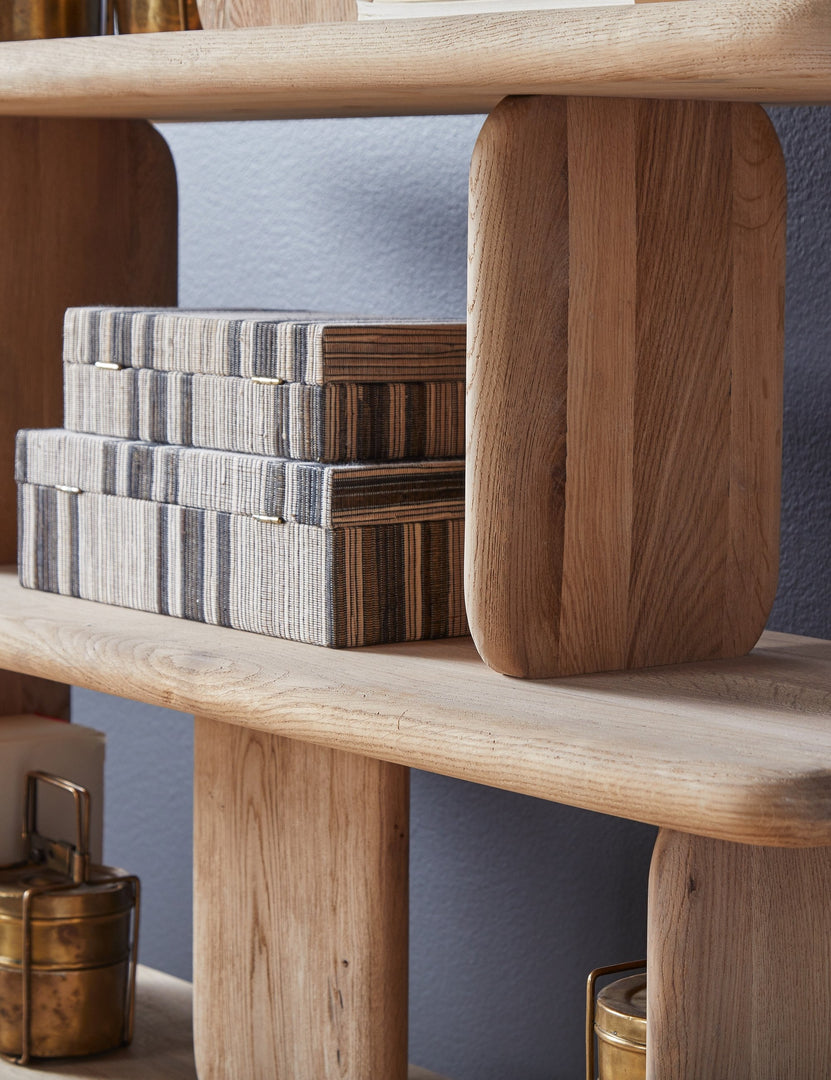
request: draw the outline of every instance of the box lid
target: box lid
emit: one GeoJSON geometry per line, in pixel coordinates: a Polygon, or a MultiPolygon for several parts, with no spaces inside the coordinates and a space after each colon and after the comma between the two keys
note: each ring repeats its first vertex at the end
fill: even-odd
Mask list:
{"type": "Polygon", "coordinates": [[[464,511],[464,462],[460,460],[333,465],[197,448],[153,444],[55,429],[33,429],[17,432],[16,480],[23,483],[108,494],[229,513],[239,513],[324,527],[462,518],[464,511]]]}
{"type": "Polygon", "coordinates": [[[130,367],[204,374],[225,374],[262,380],[320,385],[330,382],[363,382],[459,380],[465,379],[465,324],[365,318],[309,312],[209,310],[154,308],[85,307],[67,309],[64,325],[64,362],[74,364],[94,364],[107,367],[130,367]]]}

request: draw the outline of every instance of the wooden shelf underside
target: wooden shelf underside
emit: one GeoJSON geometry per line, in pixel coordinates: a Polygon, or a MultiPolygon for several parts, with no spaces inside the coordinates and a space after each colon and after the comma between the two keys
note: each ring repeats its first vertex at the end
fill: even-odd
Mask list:
{"type": "Polygon", "coordinates": [[[0,571],[0,666],[138,700],[610,814],[729,840],[785,846],[831,845],[831,642],[767,633],[750,657],[641,671],[542,681],[515,680],[493,673],[481,663],[469,639],[336,651],[21,589],[11,568],[0,571]]]}
{"type": "Polygon", "coordinates": [[[0,45],[0,115],[143,117],[154,119],[224,119],[486,112],[507,94],[582,94],[814,103],[831,102],[831,6],[824,0],[670,0],[636,6],[468,16],[442,19],[352,23],[7,43],[0,45]]]}
{"type": "MultiPolygon", "coordinates": [[[[141,966],[138,970],[135,1040],[129,1048],[108,1054],[78,1060],[40,1061],[25,1069],[0,1061],[0,1080],[21,1080],[33,1074],[53,1080],[155,1080],[197,1080],[192,1043],[192,991],[190,983],[141,966]]],[[[433,1073],[410,1065],[408,1080],[443,1080],[433,1073]]]]}

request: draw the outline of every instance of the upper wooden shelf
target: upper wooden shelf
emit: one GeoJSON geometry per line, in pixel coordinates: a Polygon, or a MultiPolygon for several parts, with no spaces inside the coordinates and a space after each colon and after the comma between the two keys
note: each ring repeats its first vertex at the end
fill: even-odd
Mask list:
{"type": "Polygon", "coordinates": [[[774,845],[831,845],[831,643],[768,633],[749,657],[642,671],[543,681],[512,680],[483,666],[469,639],[336,651],[21,589],[12,569],[0,571],[0,666],[412,766],[602,812],[725,839],[774,845]]]}
{"type": "Polygon", "coordinates": [[[131,117],[187,120],[487,112],[507,94],[582,94],[814,103],[831,102],[831,4],[824,0],[671,0],[634,6],[469,16],[445,19],[329,24],[238,30],[5,43],[0,46],[0,115],[131,117]]]}

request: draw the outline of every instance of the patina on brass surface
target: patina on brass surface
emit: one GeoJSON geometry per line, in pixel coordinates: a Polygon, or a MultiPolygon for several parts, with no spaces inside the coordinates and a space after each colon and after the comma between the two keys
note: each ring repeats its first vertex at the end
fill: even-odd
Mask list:
{"type": "Polygon", "coordinates": [[[602,976],[645,968],[645,961],[640,961],[596,969],[590,974],[587,985],[586,1040],[586,1080],[646,1080],[646,973],[634,975],[618,980],[596,994],[596,983],[602,976]],[[598,1042],[595,1053],[595,1037],[598,1042]]]}
{"type": "Polygon", "coordinates": [[[18,40],[99,35],[103,33],[100,0],[0,0],[0,40],[18,40]]]}
{"type": "Polygon", "coordinates": [[[117,869],[89,864],[89,794],[84,788],[45,773],[27,774],[23,837],[28,841],[29,857],[26,863],[0,868],[0,1055],[23,1065],[32,1057],[69,1057],[101,1052],[128,1043],[132,1036],[139,911],[139,879],[117,869]],[[37,783],[48,783],[72,794],[75,804],[76,844],[54,841],[37,833],[37,783]]]}
{"type": "Polygon", "coordinates": [[[114,0],[119,33],[161,32],[202,29],[195,0],[114,0]]]}

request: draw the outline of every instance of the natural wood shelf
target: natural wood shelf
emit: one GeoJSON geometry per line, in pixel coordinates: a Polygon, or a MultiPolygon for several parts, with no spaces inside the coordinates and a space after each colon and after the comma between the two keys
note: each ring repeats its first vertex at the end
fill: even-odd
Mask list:
{"type": "Polygon", "coordinates": [[[114,694],[581,807],[718,838],[787,846],[831,844],[831,643],[768,633],[750,657],[637,672],[541,681],[511,680],[484,667],[469,639],[336,651],[21,589],[12,568],[0,573],[0,666],[114,694]]]}
{"type": "Polygon", "coordinates": [[[831,101],[831,6],[824,0],[679,0],[621,7],[467,16],[446,19],[330,24],[240,30],[4,43],[0,47],[0,115],[141,117],[188,120],[486,112],[508,94],[587,94],[804,103],[831,101]]]}
{"type": "MultiPolygon", "coordinates": [[[[78,1080],[173,1080],[197,1080],[192,1043],[192,989],[190,983],[141,965],[138,970],[135,1039],[129,1048],[84,1059],[65,1059],[58,1061],[36,1061],[25,1069],[0,1061],[0,1080],[20,1080],[32,1073],[54,1080],[74,1078],[78,1080]]],[[[410,1065],[407,1080],[443,1080],[437,1074],[410,1065]]]]}

